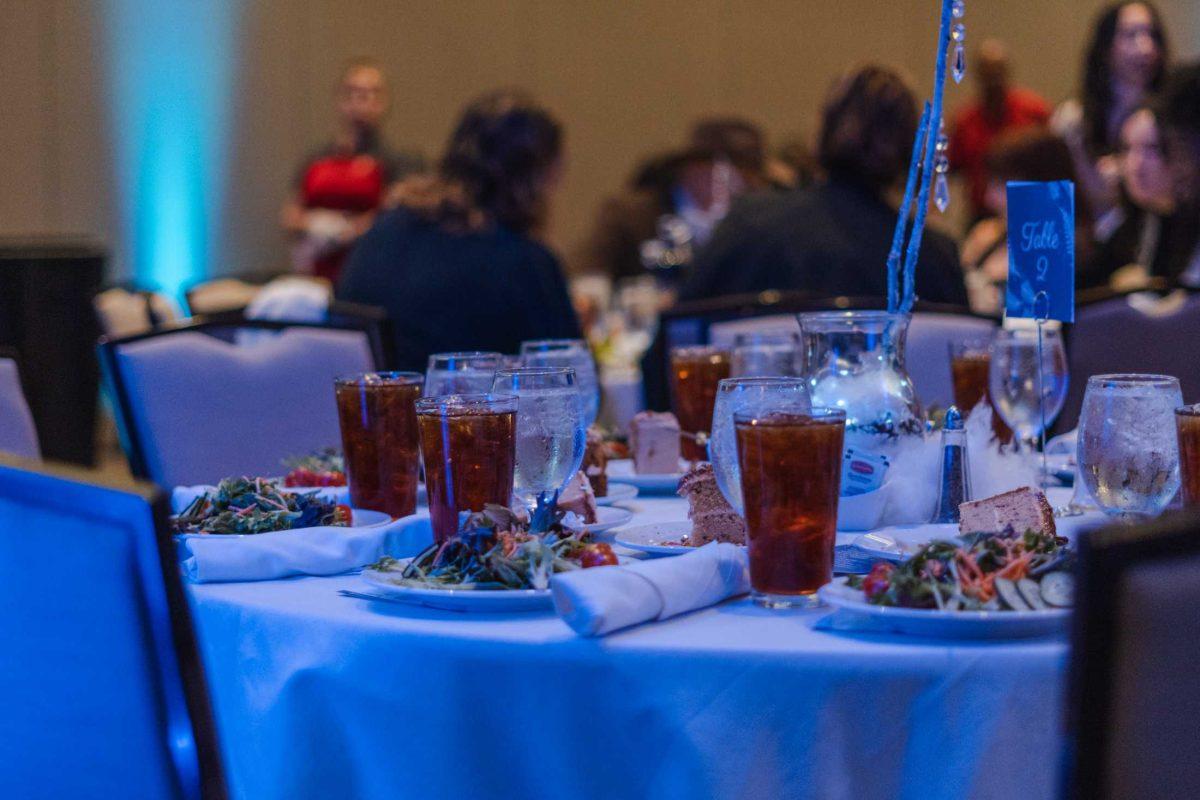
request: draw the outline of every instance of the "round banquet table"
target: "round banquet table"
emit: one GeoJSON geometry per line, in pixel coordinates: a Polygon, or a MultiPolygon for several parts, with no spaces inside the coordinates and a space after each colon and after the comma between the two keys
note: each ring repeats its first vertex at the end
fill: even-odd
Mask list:
{"type": "MultiPolygon", "coordinates": [[[[816,629],[826,610],[770,613],[744,598],[595,640],[577,636],[550,611],[500,615],[443,611],[341,596],[339,589],[367,590],[358,575],[189,586],[232,795],[256,800],[326,798],[574,798],[1049,798],[1055,795],[1067,646],[1062,637],[1002,642],[951,641],[816,629]]],[[[684,518],[687,509],[681,500],[640,498],[629,503],[637,522],[684,518]]]]}

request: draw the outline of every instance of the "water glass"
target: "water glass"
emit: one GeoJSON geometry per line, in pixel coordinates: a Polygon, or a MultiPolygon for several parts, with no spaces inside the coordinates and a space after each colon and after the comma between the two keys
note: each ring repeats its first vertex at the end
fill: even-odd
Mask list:
{"type": "Polygon", "coordinates": [[[1180,466],[1181,496],[1184,507],[1192,509],[1200,507],[1200,405],[1179,407],[1175,411],[1176,430],[1178,442],[1180,466]]]}
{"type": "Polygon", "coordinates": [[[570,367],[502,369],[495,374],[493,393],[517,396],[517,415],[515,439],[516,456],[513,489],[515,496],[531,511],[535,508],[538,498],[561,490],[580,467],[585,453],[587,428],[584,417],[584,399],[576,383],[576,372],[570,367]]]}
{"type": "Polygon", "coordinates": [[[707,454],[705,443],[712,423],[717,387],[720,380],[730,377],[730,355],[727,350],[710,346],[687,346],[674,348],[670,352],[670,381],[672,409],[679,422],[681,430],[681,449],[683,457],[690,461],[702,460],[707,454]]]}
{"type": "Polygon", "coordinates": [[[808,414],[787,410],[789,400],[775,407],[768,403],[757,413],[735,413],[734,418],[748,537],[748,551],[752,596],[757,604],[771,608],[818,606],[817,590],[832,580],[833,562],[846,416],[842,409],[815,408],[808,414]]]}
{"type": "Polygon", "coordinates": [[[1176,432],[1175,409],[1182,405],[1180,385],[1176,378],[1162,375],[1117,374],[1092,376],[1088,381],[1079,423],[1077,457],[1085,486],[1098,506],[1108,514],[1126,521],[1136,521],[1160,515],[1179,489],[1179,446],[1176,432]]]}
{"type": "Polygon", "coordinates": [[[502,354],[495,352],[456,352],[434,354],[429,357],[426,375],[424,397],[432,397],[455,394],[476,394],[490,391],[495,372],[502,362],[502,354]]]}
{"type": "Polygon", "coordinates": [[[394,517],[408,516],[416,511],[419,472],[419,451],[415,404],[420,396],[423,375],[413,372],[381,372],[335,378],[335,396],[352,507],[383,511],[394,517]]]}
{"type": "Polygon", "coordinates": [[[423,398],[416,403],[421,452],[424,459],[429,508],[435,541],[442,543],[458,532],[460,515],[464,512],[481,512],[488,503],[508,507],[511,502],[514,474],[517,397],[510,395],[467,394],[423,398]]]}
{"type": "Polygon", "coordinates": [[[728,502],[739,514],[743,514],[743,501],[734,420],[735,413],[758,413],[767,408],[790,411],[796,413],[808,413],[810,409],[807,381],[797,377],[743,377],[722,379],[719,383],[713,413],[708,449],[718,487],[728,502]]]}
{"type": "Polygon", "coordinates": [[[577,388],[584,396],[585,422],[588,427],[594,424],[599,412],[600,398],[599,384],[595,362],[590,349],[583,339],[547,339],[521,342],[520,350],[523,366],[532,367],[569,367],[575,370],[577,388]]]}
{"type": "Polygon", "coordinates": [[[1065,401],[1068,385],[1068,367],[1061,334],[1058,330],[1044,330],[1040,350],[1041,384],[1039,393],[1039,343],[1037,330],[1023,328],[998,331],[990,349],[989,381],[988,388],[994,409],[1012,430],[1023,448],[1032,451],[1044,425],[1048,427],[1058,416],[1065,401]],[[1040,400],[1044,402],[1044,416],[1040,400]]]}
{"type": "Polygon", "coordinates": [[[798,331],[777,330],[737,334],[731,356],[730,377],[779,376],[797,376],[801,374],[800,355],[800,339],[798,331]]]}

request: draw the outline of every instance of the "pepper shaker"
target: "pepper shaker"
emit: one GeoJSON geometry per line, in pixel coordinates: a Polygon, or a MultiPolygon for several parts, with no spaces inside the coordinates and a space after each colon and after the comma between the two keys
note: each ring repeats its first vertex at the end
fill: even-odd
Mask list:
{"type": "Polygon", "coordinates": [[[943,454],[939,495],[935,513],[931,522],[935,524],[946,523],[958,523],[960,519],[959,505],[971,499],[971,494],[966,436],[962,415],[956,406],[951,405],[946,413],[942,436],[942,446],[943,454]]]}

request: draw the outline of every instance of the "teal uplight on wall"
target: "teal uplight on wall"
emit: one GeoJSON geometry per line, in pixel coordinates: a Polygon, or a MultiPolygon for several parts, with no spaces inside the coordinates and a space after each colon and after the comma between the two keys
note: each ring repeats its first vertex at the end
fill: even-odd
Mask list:
{"type": "Polygon", "coordinates": [[[136,281],[178,295],[186,285],[206,277],[213,268],[212,258],[220,251],[219,231],[229,162],[227,147],[233,110],[233,81],[242,0],[104,0],[104,16],[110,131],[116,174],[116,199],[122,231],[115,249],[136,281]]]}

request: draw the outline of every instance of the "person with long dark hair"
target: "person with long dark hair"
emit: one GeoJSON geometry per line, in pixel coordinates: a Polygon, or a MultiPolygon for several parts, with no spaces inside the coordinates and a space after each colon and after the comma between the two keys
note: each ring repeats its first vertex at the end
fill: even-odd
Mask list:
{"type": "Polygon", "coordinates": [[[473,350],[516,352],[522,340],[580,336],[557,257],[537,239],[548,219],[550,198],[562,172],[563,133],[555,118],[521,91],[496,91],[470,102],[460,117],[434,175],[413,177],[400,184],[394,196],[395,208],[381,215],[351,253],[337,295],[345,300],[382,306],[388,311],[396,338],[398,367],[422,371],[431,352],[473,350]]]}
{"type": "MultiPolygon", "coordinates": [[[[1116,207],[1119,199],[1119,171],[1114,155],[1118,149],[1120,127],[1128,115],[1163,85],[1169,61],[1169,45],[1161,16],[1153,4],[1144,0],[1123,0],[1107,7],[1098,16],[1085,52],[1080,98],[1066,101],[1056,112],[1051,124],[1068,144],[1078,173],[1080,189],[1086,196],[1100,225],[1104,225],[1104,214],[1116,207]]],[[[1100,229],[1101,239],[1107,233],[1100,229]]]]}

